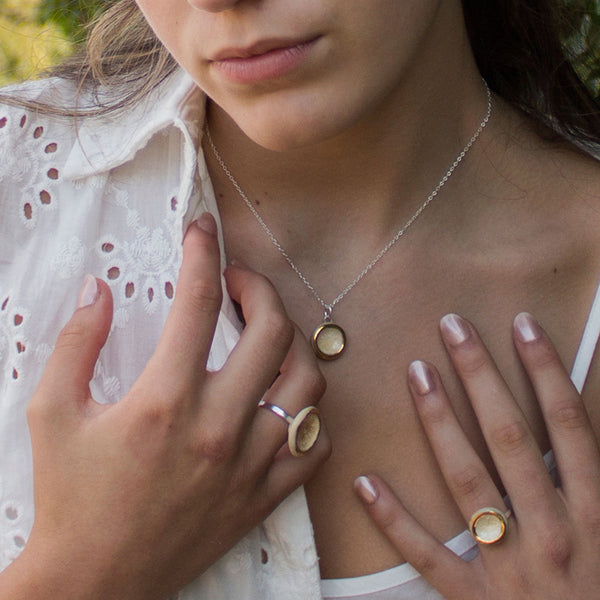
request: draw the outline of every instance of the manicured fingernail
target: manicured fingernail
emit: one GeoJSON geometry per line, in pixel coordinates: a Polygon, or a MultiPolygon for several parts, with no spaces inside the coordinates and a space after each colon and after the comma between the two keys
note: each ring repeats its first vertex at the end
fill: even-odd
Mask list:
{"type": "Polygon", "coordinates": [[[213,216],[209,212],[205,212],[198,218],[197,223],[198,227],[205,232],[213,236],[217,236],[217,227],[216,222],[213,216]]]}
{"type": "Polygon", "coordinates": [[[459,315],[453,314],[449,314],[442,317],[440,324],[442,332],[446,340],[453,346],[461,344],[467,340],[471,335],[470,330],[466,322],[459,315]]]}
{"type": "Polygon", "coordinates": [[[93,305],[96,301],[98,297],[98,285],[95,277],[91,275],[86,275],[79,293],[77,307],[82,308],[93,305]]]}
{"type": "Polygon", "coordinates": [[[528,343],[538,340],[542,337],[542,331],[539,325],[532,315],[524,312],[517,315],[514,320],[514,325],[517,336],[521,342],[528,343]]]}
{"type": "Polygon", "coordinates": [[[410,382],[419,395],[426,395],[435,389],[435,380],[432,372],[429,366],[424,361],[415,361],[410,364],[408,372],[410,382]]]}
{"type": "Polygon", "coordinates": [[[355,481],[355,490],[366,504],[371,504],[375,503],[379,496],[377,491],[371,480],[366,476],[359,476],[355,481]]]}

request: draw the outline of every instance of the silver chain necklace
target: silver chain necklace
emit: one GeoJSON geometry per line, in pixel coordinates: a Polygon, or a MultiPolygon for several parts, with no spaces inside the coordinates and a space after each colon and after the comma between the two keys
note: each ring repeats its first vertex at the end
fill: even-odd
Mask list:
{"type": "Polygon", "coordinates": [[[323,360],[334,360],[341,355],[347,344],[346,334],[342,328],[332,321],[332,313],[334,308],[373,268],[388,252],[404,234],[439,193],[479,137],[490,120],[492,109],[492,96],[489,88],[484,81],[487,97],[487,108],[486,113],[476,130],[466,145],[457,156],[449,168],[426,199],[391,239],[350,283],[330,302],[326,302],[307,278],[297,266],[260,215],[223,160],[213,141],[208,127],[206,127],[207,138],[217,161],[237,192],[256,219],[272,243],[304,284],[323,308],[324,312],[323,322],[315,329],[312,339],[312,345],[316,355],[323,360]]]}

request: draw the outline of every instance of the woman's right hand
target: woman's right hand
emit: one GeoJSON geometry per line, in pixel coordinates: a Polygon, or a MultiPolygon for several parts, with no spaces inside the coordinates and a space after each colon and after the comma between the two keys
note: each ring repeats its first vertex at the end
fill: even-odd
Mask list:
{"type": "Polygon", "coordinates": [[[112,316],[112,299],[108,286],[99,280],[95,301],[78,309],[60,334],[28,412],[33,451],[35,495],[35,521],[27,547],[0,581],[0,590],[11,580],[11,598],[134,599],[164,599],[203,572],[310,476],[330,452],[330,443],[324,430],[313,449],[302,457],[293,457],[286,448],[287,424],[267,410],[256,410],[261,397],[293,414],[319,400],[326,386],[307,343],[288,318],[278,296],[266,278],[241,268],[229,268],[226,274],[229,294],[241,304],[247,324],[239,342],[220,372],[208,373],[206,363],[221,303],[219,256],[214,219],[206,214],[188,230],[184,242],[184,257],[173,305],[155,353],[129,393],[116,405],[100,405],[91,398],[89,384],[100,349],[106,341],[112,316]]]}

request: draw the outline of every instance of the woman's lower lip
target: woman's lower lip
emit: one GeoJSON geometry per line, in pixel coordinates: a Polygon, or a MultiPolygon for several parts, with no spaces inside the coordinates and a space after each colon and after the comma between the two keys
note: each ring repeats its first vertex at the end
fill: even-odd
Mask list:
{"type": "Polygon", "coordinates": [[[240,58],[232,58],[216,61],[211,64],[228,79],[234,83],[249,84],[281,77],[296,69],[305,59],[316,42],[316,39],[308,42],[288,47],[275,49],[260,55],[240,58]]]}

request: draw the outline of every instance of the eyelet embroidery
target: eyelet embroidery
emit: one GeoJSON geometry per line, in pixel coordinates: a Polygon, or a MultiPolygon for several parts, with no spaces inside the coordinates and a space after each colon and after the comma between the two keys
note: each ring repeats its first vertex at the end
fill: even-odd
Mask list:
{"type": "MultiPolygon", "coordinates": [[[[19,385],[23,378],[23,368],[24,358],[28,350],[28,343],[24,331],[24,324],[29,316],[29,312],[23,308],[12,305],[11,294],[0,295],[0,364],[4,364],[5,375],[3,379],[5,387],[19,385]]],[[[0,403],[3,398],[17,397],[17,395],[2,393],[0,397],[0,403]]],[[[6,388],[1,391],[6,393],[6,388]]]]}
{"type": "Polygon", "coordinates": [[[40,213],[57,208],[55,198],[57,185],[60,181],[60,172],[54,161],[59,147],[57,142],[47,139],[45,128],[23,113],[22,115],[6,115],[0,118],[0,157],[3,167],[0,173],[0,183],[21,190],[21,200],[15,204],[18,208],[21,221],[28,229],[35,228],[40,213]],[[19,152],[14,152],[14,140],[19,140],[20,145],[19,152]]]}
{"type": "Polygon", "coordinates": [[[171,303],[174,296],[176,280],[183,249],[173,240],[179,217],[173,209],[177,204],[176,196],[169,196],[166,205],[166,217],[159,227],[152,228],[143,224],[139,213],[128,206],[126,194],[121,190],[115,189],[113,202],[126,211],[127,224],[133,232],[131,241],[120,239],[117,235],[109,234],[102,236],[96,245],[96,252],[104,264],[102,276],[115,290],[115,309],[113,327],[124,327],[129,320],[127,307],[140,301],[147,315],[153,315],[161,303],[171,303]]]}
{"type": "MultiPolygon", "coordinates": [[[[0,506],[0,571],[4,570],[13,561],[20,555],[26,544],[27,536],[24,530],[23,518],[24,510],[21,503],[13,500],[5,500],[0,506]]],[[[2,481],[0,481],[0,500],[2,499],[3,493],[2,481]]]]}

